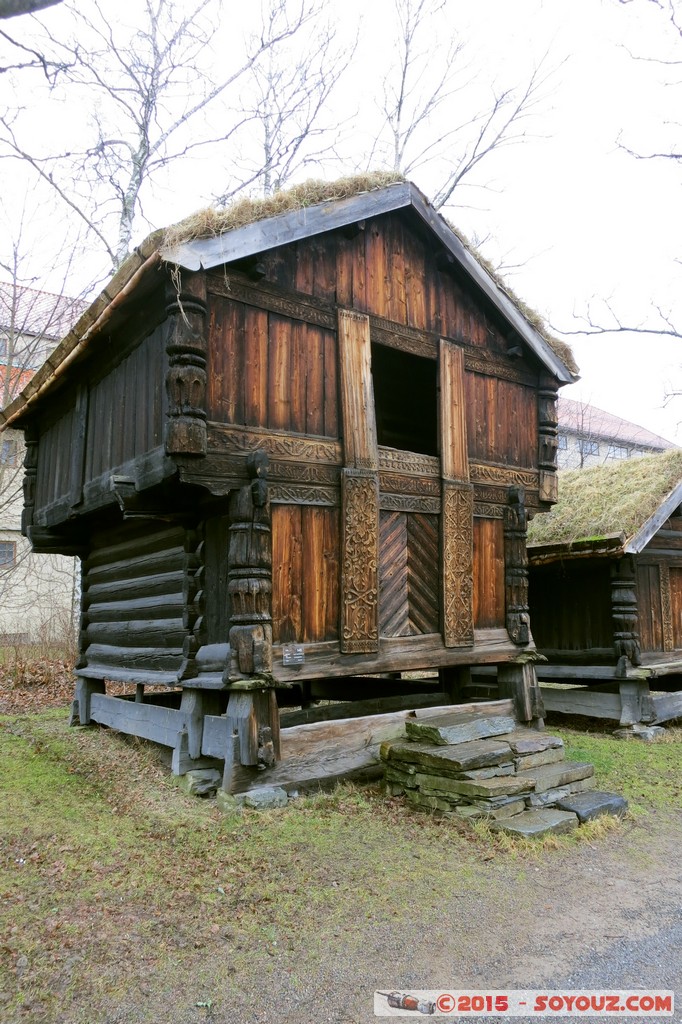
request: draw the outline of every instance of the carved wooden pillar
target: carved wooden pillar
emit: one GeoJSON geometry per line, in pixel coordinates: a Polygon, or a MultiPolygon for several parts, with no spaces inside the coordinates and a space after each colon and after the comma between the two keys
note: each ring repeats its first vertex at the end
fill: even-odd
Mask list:
{"type": "Polygon", "coordinates": [[[558,443],[557,438],[558,419],[557,404],[557,383],[554,377],[544,374],[540,378],[538,396],[538,421],[539,441],[538,448],[539,494],[540,501],[556,503],[558,499],[557,460],[558,443]]]}
{"type": "Polygon", "coordinates": [[[241,488],[231,496],[228,559],[228,590],[231,611],[229,637],[230,645],[230,663],[226,670],[226,682],[256,677],[270,683],[272,667],[272,625],[271,606],[272,584],[272,556],[270,510],[266,477],[269,459],[264,451],[258,451],[249,456],[247,467],[251,482],[241,488]]]}
{"type": "Polygon", "coordinates": [[[658,568],[659,572],[659,585],[661,605],[662,633],[663,650],[667,652],[673,651],[675,646],[673,626],[672,601],[670,574],[670,566],[666,563],[661,563],[658,568]]]}
{"type": "Polygon", "coordinates": [[[340,648],[343,653],[374,653],[379,651],[378,568],[379,506],[378,451],[371,368],[371,350],[369,320],[366,315],[339,309],[338,321],[344,454],[345,467],[341,479],[342,494],[340,648]]]}
{"type": "Polygon", "coordinates": [[[189,632],[183,643],[183,660],[178,676],[180,682],[197,677],[196,654],[203,641],[204,607],[204,541],[201,529],[190,529],[186,531],[184,544],[185,558],[183,588],[183,626],[189,632]]]}
{"type": "Polygon", "coordinates": [[[445,647],[460,647],[474,645],[473,607],[473,515],[474,493],[469,480],[468,446],[466,429],[463,349],[442,338],[439,349],[440,418],[442,497],[441,530],[442,631],[445,647]]]}
{"type": "MultiPolygon", "coordinates": [[[[267,482],[268,456],[262,450],[249,455],[246,468],[252,481],[231,495],[229,511],[230,520],[228,550],[228,591],[230,603],[229,658],[223,678],[230,690],[227,713],[230,744],[235,736],[241,765],[269,766],[280,756],[279,737],[279,715],[272,674],[272,555],[270,509],[267,482]]],[[[228,787],[233,765],[228,755],[225,770],[225,786],[228,787]]]]}
{"type": "Polygon", "coordinates": [[[24,500],[21,529],[24,536],[28,536],[29,529],[33,524],[33,517],[35,505],[39,432],[36,423],[32,423],[26,428],[24,436],[25,445],[23,490],[24,500]]]}
{"type": "Polygon", "coordinates": [[[625,676],[629,662],[633,666],[641,665],[641,654],[638,630],[638,612],[636,582],[636,567],[632,556],[625,556],[613,564],[611,570],[611,599],[614,636],[614,649],[617,662],[616,675],[625,676]]]}
{"type": "Polygon", "coordinates": [[[166,378],[168,401],[165,447],[168,454],[192,455],[205,455],[207,450],[206,410],[207,362],[207,339],[205,329],[205,320],[207,311],[205,277],[202,272],[182,279],[176,290],[174,283],[169,283],[166,312],[171,319],[167,348],[169,363],[166,378]]]}
{"type": "Polygon", "coordinates": [[[530,638],[530,623],[528,599],[528,564],[526,544],[527,528],[527,517],[525,508],[523,487],[511,486],[508,490],[508,504],[504,513],[506,621],[509,638],[517,645],[528,645],[530,638]]]}

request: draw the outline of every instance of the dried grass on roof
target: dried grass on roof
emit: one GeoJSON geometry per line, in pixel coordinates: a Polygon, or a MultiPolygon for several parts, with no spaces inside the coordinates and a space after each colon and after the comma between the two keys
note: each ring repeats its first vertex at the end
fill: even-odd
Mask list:
{"type": "MultiPolygon", "coordinates": [[[[160,245],[161,250],[168,250],[196,239],[216,237],[223,233],[269,218],[329,201],[337,201],[380,189],[406,180],[403,175],[392,171],[377,171],[342,178],[332,182],[312,179],[267,197],[255,198],[240,198],[227,207],[218,209],[210,207],[198,211],[187,218],[165,229],[160,245]]],[[[446,219],[449,226],[472,255],[572,373],[577,376],[579,371],[570,346],[551,334],[541,316],[525,304],[502,279],[495,269],[478,251],[464,234],[446,219]]]]}
{"type": "Polygon", "coordinates": [[[163,248],[169,248],[195,239],[215,237],[222,233],[239,228],[258,221],[329,201],[336,201],[379,189],[406,179],[396,172],[372,172],[359,175],[345,177],[332,182],[312,179],[262,198],[241,198],[224,208],[208,208],[198,211],[177,224],[166,229],[163,241],[163,248]]]}
{"type": "Polygon", "coordinates": [[[532,544],[571,543],[586,539],[595,539],[623,532],[626,538],[632,537],[656,510],[665,498],[682,480],[682,449],[673,449],[668,452],[624,460],[586,469],[564,472],[559,475],[559,501],[550,512],[536,516],[529,525],[528,540],[532,544]]]}

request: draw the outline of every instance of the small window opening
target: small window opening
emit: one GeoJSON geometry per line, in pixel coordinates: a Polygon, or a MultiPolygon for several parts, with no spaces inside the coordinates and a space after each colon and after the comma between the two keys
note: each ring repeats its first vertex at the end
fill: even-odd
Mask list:
{"type": "Polygon", "coordinates": [[[372,344],[372,371],[378,444],[432,456],[438,455],[437,374],[436,361],[377,344],[372,344]]]}

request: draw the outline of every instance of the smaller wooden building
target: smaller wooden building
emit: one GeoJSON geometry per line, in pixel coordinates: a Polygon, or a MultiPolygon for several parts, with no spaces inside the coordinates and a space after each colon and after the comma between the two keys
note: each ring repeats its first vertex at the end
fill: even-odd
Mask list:
{"type": "Polygon", "coordinates": [[[659,723],[682,715],[682,449],[559,475],[559,502],[549,513],[535,517],[529,526],[530,605],[535,643],[549,663],[537,667],[540,680],[566,685],[560,689],[541,687],[546,709],[618,720],[622,725],[659,723]]]}

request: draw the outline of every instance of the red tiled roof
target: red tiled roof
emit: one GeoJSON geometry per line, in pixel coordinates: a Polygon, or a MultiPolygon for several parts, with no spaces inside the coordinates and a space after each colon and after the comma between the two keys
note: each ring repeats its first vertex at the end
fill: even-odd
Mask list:
{"type": "MultiPolygon", "coordinates": [[[[12,367],[9,371],[9,386],[7,394],[7,401],[10,401],[19,394],[33,376],[36,370],[31,369],[25,369],[21,367],[12,367]]],[[[7,379],[8,370],[7,366],[0,364],[0,405],[5,394],[5,386],[7,379]]]]}
{"type": "Polygon", "coordinates": [[[576,433],[582,437],[607,440],[649,449],[666,450],[679,447],[673,443],[641,426],[591,405],[565,398],[559,396],[558,406],[559,432],[568,431],[576,433]]]}
{"type": "Polygon", "coordinates": [[[57,342],[67,333],[88,307],[88,303],[82,300],[38,290],[7,282],[0,281],[0,330],[10,328],[16,333],[45,339],[57,342]]]}

